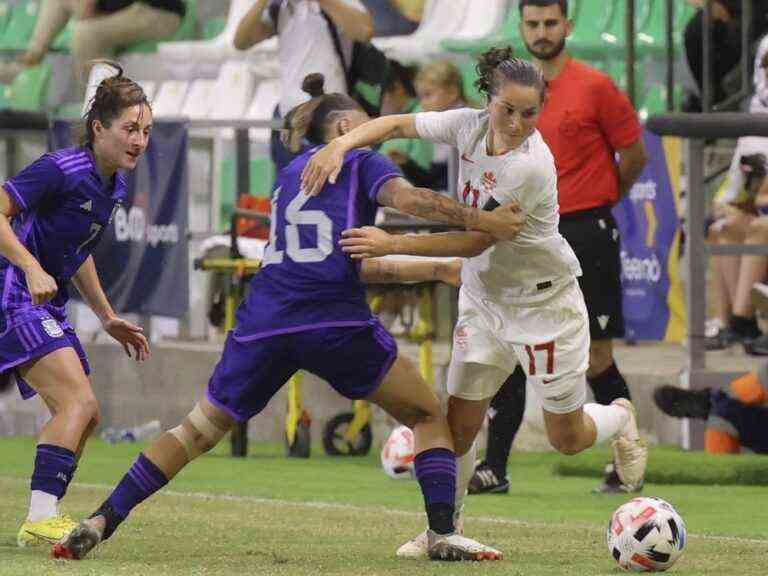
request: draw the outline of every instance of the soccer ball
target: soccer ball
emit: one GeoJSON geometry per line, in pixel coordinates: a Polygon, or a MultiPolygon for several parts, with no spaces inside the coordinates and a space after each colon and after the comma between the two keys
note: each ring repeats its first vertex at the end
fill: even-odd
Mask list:
{"type": "Polygon", "coordinates": [[[617,509],[610,519],[607,530],[607,544],[610,552],[618,564],[625,570],[640,571],[664,571],[671,567],[681,555],[686,541],[686,529],[682,518],[668,502],[656,497],[639,497],[631,500],[617,509]]]}
{"type": "Polygon", "coordinates": [[[411,429],[402,425],[393,429],[382,447],[381,454],[381,463],[384,470],[388,476],[395,479],[406,478],[412,478],[414,474],[414,437],[411,429]]]}

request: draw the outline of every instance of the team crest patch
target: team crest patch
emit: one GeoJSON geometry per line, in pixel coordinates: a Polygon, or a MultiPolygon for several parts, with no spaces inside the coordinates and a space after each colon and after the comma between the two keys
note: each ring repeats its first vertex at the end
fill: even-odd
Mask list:
{"type": "Polygon", "coordinates": [[[51,337],[55,338],[63,335],[64,333],[58,322],[54,319],[50,318],[48,319],[42,320],[41,324],[46,333],[51,337]]]}

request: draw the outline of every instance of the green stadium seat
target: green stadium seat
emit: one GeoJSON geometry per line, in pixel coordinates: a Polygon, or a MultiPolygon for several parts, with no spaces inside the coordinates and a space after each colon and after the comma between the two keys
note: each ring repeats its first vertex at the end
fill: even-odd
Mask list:
{"type": "MultiPolygon", "coordinates": [[[[179,27],[171,37],[162,41],[177,41],[194,39],[197,22],[197,0],[184,0],[186,5],[186,14],[179,27]]],[[[122,48],[120,52],[125,53],[150,53],[156,51],[158,42],[152,41],[141,41],[122,48]]]]}
{"type": "Polygon", "coordinates": [[[520,23],[519,11],[516,5],[513,5],[508,12],[506,20],[497,33],[481,39],[469,41],[451,40],[445,40],[440,44],[444,50],[451,52],[477,54],[483,52],[491,47],[495,46],[512,45],[519,54],[523,54],[525,49],[519,34],[519,21],[520,23]]]}
{"type": "Polygon", "coordinates": [[[0,36],[3,34],[9,21],[11,13],[11,4],[7,1],[0,1],[0,36]]]}
{"type": "MultiPolygon", "coordinates": [[[[236,197],[236,168],[234,159],[224,159],[221,165],[220,190],[220,216],[221,230],[228,229],[236,197]]],[[[250,163],[250,189],[249,194],[260,197],[270,197],[275,176],[274,166],[269,157],[253,158],[250,163]]]]}
{"type": "Polygon", "coordinates": [[[637,3],[640,13],[636,15],[636,36],[637,40],[636,45],[637,54],[641,56],[663,53],[666,49],[666,0],[644,0],[637,3]]]}
{"type": "Polygon", "coordinates": [[[667,96],[666,86],[662,84],[653,84],[643,96],[642,103],[637,106],[639,118],[644,122],[652,115],[666,112],[667,106],[666,100],[667,96]]]}
{"type": "Polygon", "coordinates": [[[11,8],[6,25],[0,38],[0,50],[7,50],[22,51],[26,49],[34,28],[37,17],[39,2],[21,2],[16,4],[11,8]]]}
{"type": "Polygon", "coordinates": [[[568,41],[568,48],[575,55],[579,57],[593,57],[601,55],[605,52],[602,35],[608,29],[612,22],[615,8],[615,2],[596,2],[592,0],[577,0],[569,9],[573,15],[574,27],[568,41]]]}
{"type": "Polygon", "coordinates": [[[218,17],[220,18],[211,18],[204,22],[201,32],[202,34],[202,39],[209,40],[214,38],[223,32],[226,25],[226,18],[218,17]]]}
{"type": "Polygon", "coordinates": [[[56,37],[52,43],[51,48],[52,50],[62,52],[70,52],[71,50],[72,38],[74,26],[74,18],[70,18],[66,25],[56,37]]]}
{"type": "Polygon", "coordinates": [[[458,63],[461,74],[464,93],[468,99],[477,105],[482,105],[484,102],[484,95],[475,87],[474,83],[478,77],[477,72],[475,68],[476,64],[475,60],[471,59],[458,63]]]}
{"type": "Polygon", "coordinates": [[[8,106],[14,109],[30,111],[43,111],[47,102],[47,94],[48,84],[51,77],[51,66],[48,64],[43,64],[33,67],[27,68],[17,75],[13,82],[5,92],[8,100],[8,106]]]}

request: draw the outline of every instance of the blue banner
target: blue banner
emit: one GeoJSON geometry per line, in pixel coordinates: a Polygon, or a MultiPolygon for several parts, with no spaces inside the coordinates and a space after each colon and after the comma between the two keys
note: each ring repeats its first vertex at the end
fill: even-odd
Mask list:
{"type": "MultiPolygon", "coordinates": [[[[154,121],[148,149],[133,172],[127,173],[128,195],[126,204],[115,211],[112,228],[106,232],[93,254],[100,279],[115,311],[180,317],[187,313],[189,306],[189,273],[187,235],[188,211],[187,148],[187,128],[184,123],[154,121]]],[[[51,134],[51,149],[57,149],[73,145],[72,125],[68,122],[56,121],[51,134]]]]}
{"type": "Polygon", "coordinates": [[[621,235],[621,251],[623,306],[626,328],[626,338],[642,340],[665,340],[678,331],[670,329],[671,324],[677,324],[677,313],[670,308],[671,285],[676,284],[675,273],[676,269],[679,222],[673,178],[676,184],[679,170],[675,153],[668,158],[662,138],[645,130],[644,141],[649,159],[644,170],[628,194],[613,210],[621,235]]]}

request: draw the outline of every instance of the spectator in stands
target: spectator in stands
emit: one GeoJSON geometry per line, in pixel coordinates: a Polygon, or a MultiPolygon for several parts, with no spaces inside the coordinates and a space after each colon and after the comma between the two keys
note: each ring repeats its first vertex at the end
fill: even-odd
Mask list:
{"type": "Polygon", "coordinates": [[[418,28],[423,11],[424,0],[362,0],[372,15],[375,36],[395,36],[411,34],[418,28]]]}
{"type": "MultiPolygon", "coordinates": [[[[752,136],[739,138],[726,181],[721,188],[713,205],[713,222],[708,229],[709,242],[724,244],[746,243],[756,245],[768,243],[766,231],[768,208],[768,186],[766,160],[768,153],[768,138],[752,136]]],[[[715,286],[718,297],[718,314],[722,328],[717,334],[707,340],[706,345],[709,350],[723,349],[739,342],[743,343],[749,352],[759,355],[768,355],[768,341],[764,337],[754,343],[760,336],[750,296],[752,285],[765,279],[768,259],[760,255],[714,256],[713,261],[715,286]]],[[[750,102],[750,113],[768,113],[768,35],[760,43],[756,55],[754,79],[755,92],[750,102]]]]}
{"type": "MultiPolygon", "coordinates": [[[[709,241],[716,244],[742,244],[760,245],[768,242],[768,181],[766,177],[766,155],[757,151],[768,152],[766,138],[747,137],[740,139],[724,189],[714,204],[713,212],[715,219],[708,229],[709,241]]],[[[724,349],[738,343],[748,344],[762,334],[758,327],[750,294],[753,284],[765,279],[768,263],[768,257],[760,255],[713,256],[714,279],[718,300],[718,314],[722,327],[716,335],[707,339],[706,346],[709,350],[724,349]]]]}
{"type": "Polygon", "coordinates": [[[738,377],[722,388],[705,388],[698,390],[690,390],[668,385],[657,388],[654,392],[654,401],[661,411],[670,416],[680,418],[692,418],[708,420],[705,435],[705,448],[708,453],[737,453],[745,449],[762,454],[768,454],[768,362],[756,370],[738,377]]]}
{"type": "MultiPolygon", "coordinates": [[[[712,75],[715,84],[711,87],[711,104],[717,104],[728,97],[726,84],[738,86],[739,82],[723,81],[737,71],[741,56],[741,0],[714,0],[712,4],[712,26],[710,42],[713,66],[712,75]]],[[[704,0],[686,0],[691,4],[700,8],[688,23],[684,33],[686,59],[699,91],[699,95],[689,95],[684,105],[685,111],[696,112],[702,111],[701,93],[703,85],[703,44],[704,38],[702,33],[703,5],[704,0]]],[[[753,17],[750,29],[750,34],[753,41],[762,36],[768,31],[768,0],[753,0],[753,17]]]]}
{"type": "Polygon", "coordinates": [[[39,64],[50,49],[52,42],[71,18],[75,18],[72,39],[72,51],[77,79],[82,86],[87,80],[90,61],[110,56],[116,49],[141,41],[156,41],[168,38],[177,30],[185,14],[184,0],[43,0],[31,39],[26,51],[15,61],[0,66],[0,81],[10,83],[16,75],[25,68],[39,64]]]}
{"type": "MultiPolygon", "coordinates": [[[[619,233],[611,209],[630,189],[645,165],[647,158],[637,114],[630,101],[607,75],[573,58],[565,46],[572,27],[567,0],[520,0],[520,33],[528,51],[546,79],[548,96],[538,121],[537,128],[554,156],[557,170],[560,219],[559,230],[574,250],[582,270],[579,281],[589,315],[590,345],[587,379],[597,404],[608,405],[620,398],[631,400],[629,388],[613,357],[613,339],[624,336],[622,301],[619,233]]],[[[525,373],[518,369],[507,380],[491,402],[493,416],[490,420],[486,461],[478,466],[469,487],[470,493],[508,492],[509,484],[506,474],[509,451],[522,419],[526,381],[525,373]]],[[[603,492],[639,491],[641,487],[622,484],[613,465],[608,464],[604,483],[597,489],[603,492]]]]}
{"type": "MultiPolygon", "coordinates": [[[[246,50],[277,33],[278,39],[278,53],[280,66],[281,98],[275,113],[275,118],[282,118],[290,110],[309,99],[301,88],[304,77],[312,73],[323,73],[328,93],[348,93],[344,62],[350,62],[353,40],[369,41],[373,34],[373,23],[370,13],[359,0],[257,0],[238,25],[234,41],[235,49],[246,50]],[[336,48],[331,26],[335,28],[344,57],[343,62],[336,48]]],[[[295,157],[282,144],[279,131],[273,131],[270,146],[271,156],[278,172],[295,157]]]]}

